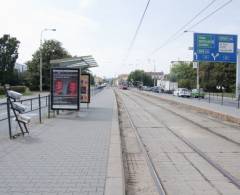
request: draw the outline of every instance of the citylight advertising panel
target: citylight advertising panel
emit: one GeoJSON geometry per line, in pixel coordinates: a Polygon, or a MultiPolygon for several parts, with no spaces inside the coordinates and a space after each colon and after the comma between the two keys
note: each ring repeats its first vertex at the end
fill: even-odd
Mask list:
{"type": "Polygon", "coordinates": [[[90,74],[81,74],[80,78],[81,84],[81,103],[90,103],[90,74]]]}
{"type": "Polygon", "coordinates": [[[52,69],[51,70],[51,108],[54,110],[79,110],[79,69],[59,68],[54,68],[52,69]]]}

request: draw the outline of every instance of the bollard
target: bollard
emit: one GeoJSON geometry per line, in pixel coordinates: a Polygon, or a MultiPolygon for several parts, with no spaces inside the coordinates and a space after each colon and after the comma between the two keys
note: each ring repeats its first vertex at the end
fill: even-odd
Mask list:
{"type": "Polygon", "coordinates": [[[210,102],[210,91],[209,94],[209,99],[208,97],[209,100],[209,104],[210,102]]]}
{"type": "Polygon", "coordinates": [[[42,123],[41,110],[41,98],[39,93],[38,97],[39,105],[39,122],[42,123]]]}

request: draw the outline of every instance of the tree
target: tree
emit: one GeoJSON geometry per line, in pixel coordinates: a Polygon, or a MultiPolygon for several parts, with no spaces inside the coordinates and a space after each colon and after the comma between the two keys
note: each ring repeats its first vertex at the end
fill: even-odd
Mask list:
{"type": "Polygon", "coordinates": [[[131,72],[128,77],[128,81],[133,83],[135,85],[133,86],[137,86],[140,84],[138,83],[143,83],[143,85],[148,86],[153,86],[153,80],[150,75],[149,75],[142,70],[136,70],[132,72],[131,72]]]}
{"type": "Polygon", "coordinates": [[[15,75],[14,68],[15,64],[18,57],[18,50],[20,42],[14,37],[10,37],[10,35],[3,35],[2,39],[1,37],[0,40],[0,83],[5,84],[5,83],[14,84],[16,81],[13,79],[15,78],[14,73],[15,75]]]}
{"type": "Polygon", "coordinates": [[[41,49],[42,53],[43,64],[42,68],[43,88],[45,90],[49,90],[50,88],[50,69],[51,67],[50,60],[56,59],[67,58],[72,56],[63,48],[61,43],[59,41],[53,40],[48,40],[43,43],[42,48],[40,48],[34,53],[31,61],[27,62],[28,68],[29,87],[34,90],[38,90],[39,88],[39,74],[40,54],[40,49],[41,49]]]}
{"type": "Polygon", "coordinates": [[[201,85],[205,90],[214,92],[217,91],[216,86],[220,86],[220,89],[224,88],[228,92],[234,92],[235,88],[236,71],[236,67],[234,64],[224,63],[207,63],[201,62],[200,65],[200,73],[201,85]]]}
{"type": "Polygon", "coordinates": [[[172,67],[169,75],[170,81],[177,82],[178,82],[178,86],[184,88],[190,88],[188,89],[195,88],[196,86],[196,71],[193,69],[192,64],[193,63],[180,63],[175,65],[172,67]]]}
{"type": "MultiPolygon", "coordinates": [[[[217,91],[216,87],[220,85],[220,90],[221,89],[225,88],[226,92],[234,92],[235,88],[236,72],[236,65],[227,63],[207,62],[200,62],[199,69],[199,73],[200,87],[204,89],[206,91],[216,92],[217,91]]],[[[192,69],[192,63],[186,64],[188,63],[179,63],[174,66],[171,70],[169,75],[170,81],[177,81],[180,88],[181,87],[188,88],[193,89],[191,88],[196,88],[196,69],[192,69]]]]}

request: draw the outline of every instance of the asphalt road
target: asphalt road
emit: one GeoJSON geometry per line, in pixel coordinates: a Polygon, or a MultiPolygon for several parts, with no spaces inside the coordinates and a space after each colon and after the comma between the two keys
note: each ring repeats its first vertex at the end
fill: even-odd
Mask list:
{"type": "MultiPolygon", "coordinates": [[[[238,108],[238,103],[240,106],[240,102],[235,98],[223,97],[223,98],[220,96],[212,96],[211,94],[209,98],[209,94],[206,93],[205,96],[205,98],[189,98],[190,99],[197,102],[197,101],[201,101],[215,104],[218,104],[231,107],[238,108]]],[[[159,95],[172,96],[174,95],[170,94],[160,93],[159,95]]],[[[175,97],[178,98],[183,98],[185,97],[175,97]]],[[[188,99],[188,98],[184,98],[186,99],[188,99]]],[[[154,93],[153,91],[152,93],[154,93]]]]}

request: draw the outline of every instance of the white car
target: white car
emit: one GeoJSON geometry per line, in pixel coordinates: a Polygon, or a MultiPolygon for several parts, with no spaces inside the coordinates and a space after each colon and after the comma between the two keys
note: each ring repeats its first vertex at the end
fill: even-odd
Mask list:
{"type": "Polygon", "coordinates": [[[191,93],[188,89],[184,88],[178,88],[178,89],[174,91],[173,95],[175,96],[182,97],[190,97],[191,95],[191,93]]]}

